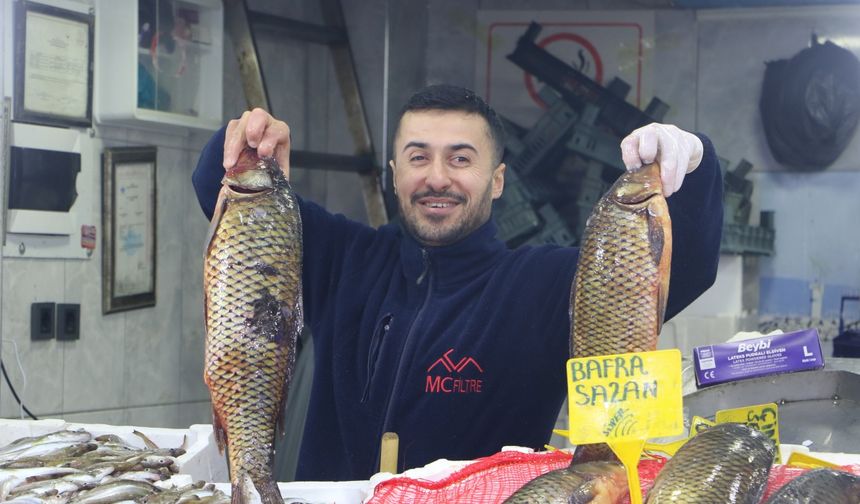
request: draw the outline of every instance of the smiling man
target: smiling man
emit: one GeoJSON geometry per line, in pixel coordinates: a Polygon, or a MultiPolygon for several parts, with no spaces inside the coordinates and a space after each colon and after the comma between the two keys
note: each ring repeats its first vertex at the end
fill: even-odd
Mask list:
{"type": "MultiPolygon", "coordinates": [[[[420,466],[439,458],[470,459],[490,455],[507,444],[541,448],[548,440],[565,394],[565,363],[568,357],[570,291],[579,249],[546,245],[509,250],[497,237],[491,213],[493,200],[501,196],[504,186],[504,130],[494,111],[470,90],[441,84],[418,91],[402,109],[391,162],[402,225],[389,224],[376,229],[331,213],[311,201],[299,198],[303,225],[304,252],[303,275],[305,322],[313,333],[315,354],[314,379],[296,477],[300,480],[366,480],[378,468],[380,437],[391,430],[400,436],[400,469],[420,466]]],[[[722,218],[721,173],[709,140],[669,125],[651,124],[631,133],[619,146],[628,170],[658,160],[673,223],[673,258],[667,318],[679,312],[713,283],[717,268],[722,218]]],[[[258,108],[233,121],[213,137],[203,151],[192,179],[202,208],[210,219],[225,168],[233,166],[242,148],[250,145],[262,156],[275,156],[289,178],[290,127],[258,108]]]]}
{"type": "MultiPolygon", "coordinates": [[[[398,198],[400,214],[408,231],[423,244],[430,246],[441,246],[459,241],[489,219],[493,200],[501,196],[503,190],[505,165],[500,161],[503,154],[500,124],[491,125],[480,111],[432,108],[426,109],[415,108],[402,114],[395,140],[395,160],[389,161],[394,174],[394,186],[398,198]]],[[[411,107],[431,106],[433,102],[425,104],[413,99],[411,107]]],[[[498,122],[494,115],[491,120],[498,122]]]]}

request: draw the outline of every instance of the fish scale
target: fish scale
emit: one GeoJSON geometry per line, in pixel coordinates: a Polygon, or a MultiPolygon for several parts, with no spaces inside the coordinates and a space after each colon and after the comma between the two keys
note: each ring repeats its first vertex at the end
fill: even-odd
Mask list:
{"type": "Polygon", "coordinates": [[[214,422],[220,446],[227,445],[234,502],[242,502],[252,489],[247,488],[246,477],[252,483],[264,503],[282,501],[272,474],[275,433],[285,402],[294,363],[296,339],[302,326],[301,285],[301,223],[297,203],[279,169],[272,160],[260,161],[253,151],[245,150],[236,166],[244,167],[239,173],[263,169],[270,175],[274,187],[260,191],[236,192],[230,186],[242,178],[226,176],[210,231],[211,235],[205,261],[204,281],[206,293],[207,337],[204,377],[212,396],[214,422]]]}

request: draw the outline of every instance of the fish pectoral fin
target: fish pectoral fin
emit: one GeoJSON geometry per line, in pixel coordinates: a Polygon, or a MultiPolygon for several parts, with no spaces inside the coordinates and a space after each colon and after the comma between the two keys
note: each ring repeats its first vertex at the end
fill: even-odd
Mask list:
{"type": "Polygon", "coordinates": [[[662,223],[659,217],[654,215],[650,212],[648,212],[647,222],[648,224],[648,233],[651,256],[655,266],[659,266],[661,262],[663,253],[665,237],[662,223]]]}
{"type": "Polygon", "coordinates": [[[224,454],[224,449],[227,445],[227,434],[223,424],[217,412],[213,406],[213,411],[212,415],[213,419],[213,423],[212,423],[216,441],[220,454],[224,454]]]}
{"type": "Polygon", "coordinates": [[[301,316],[301,305],[299,305],[297,310],[291,310],[287,307],[281,308],[281,314],[282,318],[279,324],[283,333],[278,344],[286,346],[291,349],[287,352],[287,357],[290,361],[287,366],[287,373],[282,384],[281,398],[277,415],[277,433],[281,436],[285,436],[285,412],[292,375],[295,370],[295,366],[296,354],[298,350],[297,343],[298,334],[301,330],[302,317],[301,316]]]}
{"type": "Polygon", "coordinates": [[[665,316],[666,311],[669,286],[669,275],[662,275],[658,284],[657,301],[658,301],[657,333],[660,333],[665,316]]]}
{"type": "Polygon", "coordinates": [[[260,500],[262,504],[281,504],[284,502],[282,498],[276,482],[271,477],[264,480],[259,480],[255,485],[260,496],[260,500]]]}
{"type": "Polygon", "coordinates": [[[225,192],[222,186],[215,206],[213,216],[210,223],[205,241],[205,249],[204,254],[208,251],[214,236],[222,218],[227,201],[225,192]]]}
{"type": "Polygon", "coordinates": [[[672,247],[671,224],[669,224],[667,235],[666,216],[662,214],[657,205],[652,205],[659,209],[648,212],[648,231],[651,256],[658,271],[657,302],[657,334],[661,330],[666,310],[669,287],[672,247]]]}
{"type": "MultiPolygon", "coordinates": [[[[207,232],[207,236],[205,241],[204,262],[208,256],[211,244],[221,220],[226,204],[226,197],[223,188],[219,193],[214,212],[207,232]]],[[[203,295],[204,303],[204,324],[209,320],[208,313],[208,290],[206,284],[206,268],[204,268],[204,291],[203,295]]],[[[205,332],[208,340],[208,327],[205,327],[205,332]]]]}

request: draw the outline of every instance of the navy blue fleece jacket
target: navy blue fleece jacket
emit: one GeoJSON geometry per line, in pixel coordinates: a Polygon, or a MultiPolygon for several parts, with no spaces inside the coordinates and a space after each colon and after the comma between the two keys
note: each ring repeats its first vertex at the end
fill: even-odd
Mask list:
{"type": "MultiPolygon", "coordinates": [[[[365,480],[377,470],[381,435],[388,430],[398,433],[400,440],[400,469],[420,466],[439,458],[468,459],[491,455],[507,444],[540,448],[547,442],[565,395],[565,363],[568,357],[570,291],[579,249],[554,246],[526,247],[510,250],[495,237],[496,227],[491,219],[464,240],[446,247],[423,247],[398,225],[386,225],[376,229],[331,213],[312,202],[300,199],[304,244],[304,317],[314,336],[315,368],[307,421],[296,476],[300,480],[365,480]]],[[[717,270],[722,218],[722,178],[710,140],[702,137],[706,152],[699,168],[687,176],[681,190],[668,199],[673,226],[673,254],[667,318],[679,312],[713,283],[717,270]]],[[[224,132],[222,128],[204,148],[192,179],[203,211],[211,218],[223,172],[222,163],[224,132]]]]}

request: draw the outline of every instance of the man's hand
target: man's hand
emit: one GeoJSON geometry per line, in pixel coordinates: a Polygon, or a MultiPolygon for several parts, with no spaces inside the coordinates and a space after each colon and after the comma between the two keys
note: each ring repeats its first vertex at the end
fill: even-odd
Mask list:
{"type": "Polygon", "coordinates": [[[668,196],[679,190],[686,174],[691,172],[699,166],[703,156],[703,144],[697,136],[682,130],[673,125],[652,123],[635,130],[622,140],[621,144],[622,158],[627,170],[635,170],[646,164],[657,162],[661,168],[661,175],[664,195],[668,196]]]}
{"type": "Polygon", "coordinates": [[[260,108],[256,108],[251,111],[244,112],[240,118],[231,120],[228,124],[225,135],[223,165],[225,169],[233,167],[236,163],[241,152],[246,146],[257,149],[257,154],[261,157],[274,157],[289,181],[290,128],[285,122],[277,120],[264,110],[260,108]]]}

